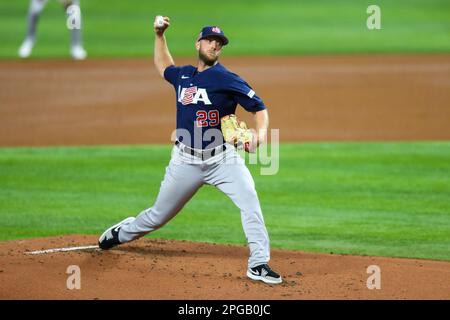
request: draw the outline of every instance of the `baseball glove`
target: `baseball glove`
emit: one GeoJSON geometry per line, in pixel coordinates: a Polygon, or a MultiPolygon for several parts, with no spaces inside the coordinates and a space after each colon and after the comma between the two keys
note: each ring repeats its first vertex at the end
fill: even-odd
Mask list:
{"type": "Polygon", "coordinates": [[[254,153],[256,150],[255,145],[255,136],[252,130],[247,128],[246,122],[239,120],[235,114],[231,114],[221,118],[221,130],[225,141],[233,145],[240,150],[244,149],[247,153],[248,152],[254,153]]]}

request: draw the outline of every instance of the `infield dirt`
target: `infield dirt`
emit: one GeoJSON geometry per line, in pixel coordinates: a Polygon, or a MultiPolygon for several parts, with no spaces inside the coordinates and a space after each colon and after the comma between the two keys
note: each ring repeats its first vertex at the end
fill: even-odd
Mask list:
{"type": "Polygon", "coordinates": [[[248,279],[245,274],[248,249],[244,246],[237,246],[154,239],[143,239],[106,251],[89,250],[85,251],[31,255],[24,254],[29,251],[63,247],[85,246],[96,244],[97,236],[69,236],[23,240],[0,243],[0,299],[222,299],[450,299],[450,263],[437,261],[306,253],[298,251],[272,249],[272,266],[285,278],[282,285],[268,285],[248,279]],[[65,272],[70,265],[78,265],[81,271],[81,289],[68,290],[66,284],[69,275],[65,272]],[[367,274],[367,267],[375,264],[381,268],[381,289],[367,289],[367,280],[371,274],[367,274]]]}
{"type": "MultiPolygon", "coordinates": [[[[264,100],[269,109],[271,127],[280,129],[280,141],[393,140],[450,140],[450,55],[433,55],[429,56],[372,56],[237,58],[224,59],[223,64],[246,79],[264,100]]],[[[169,143],[172,131],[175,127],[175,93],[173,87],[159,77],[150,58],[143,60],[90,60],[81,62],[63,61],[0,61],[0,146],[35,145],[132,144],[169,143]]],[[[249,115],[239,107],[237,114],[251,124],[249,115]]],[[[177,64],[195,63],[194,60],[176,59],[177,64]]]]}
{"type": "MultiPolygon", "coordinates": [[[[97,251],[26,255],[25,251],[96,244],[97,236],[78,236],[32,239],[0,243],[0,299],[450,299],[450,262],[305,253],[299,251],[273,250],[271,266],[283,275],[285,282],[277,287],[253,282],[245,277],[248,249],[243,246],[229,246],[179,241],[142,239],[107,252],[97,251]],[[81,269],[82,290],[67,290],[68,265],[78,265],[81,269]],[[366,286],[368,265],[378,265],[381,269],[381,290],[369,290],[366,286]]],[[[283,57],[229,58],[223,60],[223,64],[246,79],[269,106],[272,128],[280,128],[280,141],[403,140],[450,140],[450,55],[398,56],[283,57]]],[[[0,146],[17,146],[170,143],[170,136],[175,124],[174,92],[172,87],[158,77],[150,59],[144,60],[32,61],[0,61],[0,146]]],[[[175,59],[178,64],[193,63],[191,59],[175,59]]],[[[248,115],[238,111],[239,116],[251,123],[248,115]]]]}

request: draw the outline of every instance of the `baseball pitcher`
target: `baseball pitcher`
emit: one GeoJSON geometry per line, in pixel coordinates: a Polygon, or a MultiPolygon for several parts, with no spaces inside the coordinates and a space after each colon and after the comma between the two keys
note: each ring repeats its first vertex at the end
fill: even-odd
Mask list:
{"type": "Polygon", "coordinates": [[[202,29],[195,44],[198,55],[197,66],[176,66],[168,48],[164,34],[170,24],[169,17],[156,16],[154,23],[155,40],[154,53],[154,64],[160,75],[173,86],[176,96],[176,138],[169,163],[156,200],[153,206],[141,212],[136,218],[130,217],[107,229],[99,238],[99,247],[105,250],[141,237],[161,227],[174,217],[204,184],[213,185],[227,195],[240,210],[243,229],[250,249],[247,273],[249,278],[271,284],[277,284],[283,282],[281,276],[269,268],[270,255],[269,240],[253,178],[236,149],[240,148],[253,153],[258,145],[265,142],[268,125],[268,113],[262,100],[242,78],[226,69],[218,60],[222,50],[229,42],[223,31],[217,26],[207,26],[202,29]],[[256,130],[248,129],[245,123],[236,118],[235,113],[238,104],[254,116],[256,130]]]}

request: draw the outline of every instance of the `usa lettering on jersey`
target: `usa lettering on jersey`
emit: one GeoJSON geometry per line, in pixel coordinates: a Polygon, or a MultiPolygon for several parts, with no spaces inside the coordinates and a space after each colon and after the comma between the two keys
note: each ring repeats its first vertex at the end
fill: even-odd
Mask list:
{"type": "Polygon", "coordinates": [[[178,102],[179,102],[183,105],[193,104],[197,104],[198,102],[202,102],[206,105],[210,105],[212,104],[210,100],[209,99],[206,89],[202,88],[197,88],[196,86],[187,88],[181,88],[181,86],[178,86],[178,102]]]}

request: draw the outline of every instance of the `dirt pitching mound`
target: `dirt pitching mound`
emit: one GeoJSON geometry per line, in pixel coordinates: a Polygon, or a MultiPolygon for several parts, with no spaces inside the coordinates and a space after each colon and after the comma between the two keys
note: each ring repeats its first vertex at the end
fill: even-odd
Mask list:
{"type": "Polygon", "coordinates": [[[308,253],[285,250],[272,250],[271,266],[283,275],[284,284],[272,286],[250,280],[245,276],[248,251],[247,246],[237,246],[154,239],[143,239],[106,251],[96,249],[31,255],[26,252],[45,249],[95,245],[98,237],[75,235],[70,236],[0,242],[0,299],[197,299],[201,300],[216,299],[421,299],[450,299],[450,263],[439,261],[308,253]],[[381,270],[381,289],[367,289],[367,267],[376,264],[381,270]],[[65,273],[71,264],[80,267],[80,289],[67,289],[67,282],[71,274],[65,273]]]}

